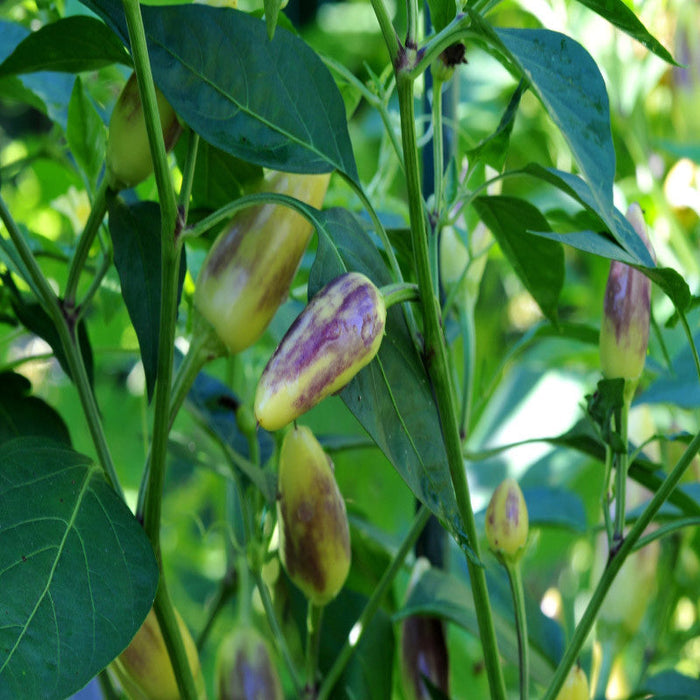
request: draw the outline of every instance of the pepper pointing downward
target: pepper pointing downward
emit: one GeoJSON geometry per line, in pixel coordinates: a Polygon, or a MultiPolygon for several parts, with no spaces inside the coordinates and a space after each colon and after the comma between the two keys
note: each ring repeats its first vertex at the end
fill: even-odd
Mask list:
{"type": "Polygon", "coordinates": [[[265,367],[257,388],[255,400],[255,415],[261,426],[268,430],[277,430],[312,408],[324,398],[340,390],[365,366],[374,358],[380,346],[386,322],[386,307],[381,293],[369,279],[360,273],[350,272],[335,278],[315,296],[294,322],[265,367]]]}

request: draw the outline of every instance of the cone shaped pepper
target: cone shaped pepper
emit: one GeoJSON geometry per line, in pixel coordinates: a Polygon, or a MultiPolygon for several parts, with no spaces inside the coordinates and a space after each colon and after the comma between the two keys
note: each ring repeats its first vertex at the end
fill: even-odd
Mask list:
{"type": "MultiPolygon", "coordinates": [[[[650,315],[650,280],[640,271],[619,261],[611,261],[604,302],[604,313],[600,335],[600,359],[603,376],[607,379],[616,379],[620,378],[636,383],[640,376],[644,367],[649,337],[650,315]]],[[[645,243],[653,256],[653,252],[647,234],[642,212],[638,204],[632,204],[627,211],[627,218],[645,243]]]]}
{"type": "MultiPolygon", "coordinates": [[[[143,108],[136,78],[136,73],[132,73],[121,93],[112,113],[109,126],[106,159],[107,176],[112,189],[121,189],[135,186],[147,178],[153,171],[153,164],[148,139],[143,108]]],[[[174,111],[160,91],[156,88],[157,103],[166,152],[172,149],[177,141],[182,130],[174,111]]]]}
{"type": "Polygon", "coordinates": [[[523,494],[517,482],[511,478],[505,478],[494,492],[487,509],[485,526],[487,539],[490,547],[497,555],[513,558],[520,554],[527,541],[529,526],[529,517],[523,494]]]}
{"type": "MultiPolygon", "coordinates": [[[[314,229],[303,216],[283,205],[269,203],[242,210],[236,214],[216,240],[206,258],[198,278],[194,298],[195,305],[201,315],[212,325],[222,342],[234,353],[240,352],[257,341],[269,324],[278,308],[285,299],[314,229]]],[[[288,195],[317,208],[321,207],[331,175],[303,175],[275,172],[267,177],[262,189],[288,195]]]]}
{"type": "Polygon", "coordinates": [[[351,272],[340,275],[319,291],[291,326],[264,369],[257,388],[255,400],[255,414],[260,425],[268,430],[277,430],[312,408],[324,398],[340,390],[365,366],[374,358],[380,346],[386,322],[386,309],[382,295],[370,280],[360,273],[351,272]]]}
{"type": "Polygon", "coordinates": [[[309,428],[300,425],[286,434],[282,445],[279,465],[277,510],[279,529],[279,550],[282,563],[289,577],[304,593],[313,604],[322,607],[335,597],[344,584],[350,568],[351,556],[349,528],[345,504],[334,477],[332,463],[309,428]]]}

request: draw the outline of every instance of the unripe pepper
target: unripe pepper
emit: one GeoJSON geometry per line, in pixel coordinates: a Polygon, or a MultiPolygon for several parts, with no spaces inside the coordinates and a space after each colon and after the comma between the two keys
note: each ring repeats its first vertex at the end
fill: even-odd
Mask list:
{"type": "MultiPolygon", "coordinates": [[[[146,127],[144,113],[135,73],[131,74],[118,99],[111,116],[109,127],[106,157],[107,175],[111,189],[121,189],[135,186],[147,178],[154,171],[146,127]]],[[[174,111],[160,91],[156,88],[157,103],[166,152],[172,149],[177,141],[181,132],[181,128],[174,111]]]]}
{"type": "Polygon", "coordinates": [[[589,690],[588,681],[585,673],[579,665],[572,667],[564,683],[557,696],[556,700],[589,700],[589,690]]]}
{"type": "MultiPolygon", "coordinates": [[[[314,229],[303,216],[283,205],[268,203],[242,210],[235,215],[210,249],[197,280],[194,301],[199,312],[214,328],[221,341],[234,353],[240,352],[257,341],[269,324],[278,308],[289,293],[289,289],[314,229]]],[[[275,172],[267,177],[262,189],[288,195],[317,208],[321,207],[331,175],[303,175],[275,172]]]]}
{"type": "Polygon", "coordinates": [[[288,432],[283,441],[279,464],[277,512],[279,529],[279,549],[281,561],[289,577],[304,593],[313,604],[322,607],[335,597],[344,584],[349,571],[351,558],[349,527],[345,505],[334,476],[332,462],[308,427],[299,426],[288,432]]]}
{"type": "MultiPolygon", "coordinates": [[[[604,302],[604,313],[600,335],[600,359],[603,376],[607,379],[623,379],[636,383],[642,372],[645,361],[649,336],[650,314],[650,280],[640,271],[619,261],[611,261],[604,302]]],[[[653,255],[641,209],[636,203],[629,207],[626,216],[653,255]]]]}
{"type": "Polygon", "coordinates": [[[219,651],[217,661],[217,683],[219,700],[285,700],[277,670],[271,659],[266,641],[254,627],[245,625],[236,629],[224,639],[219,651]]]}
{"type": "Polygon", "coordinates": [[[485,527],[487,539],[490,547],[496,554],[508,558],[516,558],[521,552],[527,541],[529,526],[528,512],[522,492],[517,482],[511,478],[505,478],[494,492],[487,509],[485,527]]]}
{"type": "Polygon", "coordinates": [[[264,369],[257,388],[255,400],[255,414],[260,425],[268,430],[277,430],[312,408],[324,398],[340,390],[365,366],[374,358],[380,346],[386,322],[386,307],[381,293],[369,279],[360,273],[350,272],[337,277],[319,291],[293,323],[264,369]]]}
{"type": "MultiPolygon", "coordinates": [[[[179,700],[180,694],[163,636],[154,610],[152,608],[145,621],[127,648],[111,665],[117,677],[130,698],[137,700],[179,700]]],[[[188,660],[198,692],[198,697],[205,697],[204,682],[196,646],[186,625],[176,610],[176,616],[188,660]]]]}

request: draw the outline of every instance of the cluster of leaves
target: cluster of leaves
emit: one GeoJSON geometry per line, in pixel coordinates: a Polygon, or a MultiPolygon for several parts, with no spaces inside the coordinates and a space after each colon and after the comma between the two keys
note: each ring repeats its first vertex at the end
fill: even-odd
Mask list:
{"type": "MultiPolygon", "coordinates": [[[[83,0],[83,4],[43,10],[0,19],[0,127],[9,138],[1,161],[0,318],[3,324],[0,395],[0,697],[62,697],[77,691],[124,649],[153,605],[160,575],[152,544],[126,504],[140,486],[150,447],[151,398],[159,384],[162,270],[161,205],[154,179],[107,201],[108,223],[79,263],[80,233],[102,183],[108,114],[134,58],[131,30],[119,0],[83,0]]],[[[684,412],[700,403],[692,338],[669,360],[693,315],[692,268],[657,265],[616,205],[614,187],[626,165],[616,165],[615,137],[635,169],[632,137],[619,133],[600,68],[582,44],[516,8],[431,1],[433,28],[415,55],[395,46],[415,80],[448,44],[465,42],[469,62],[453,80],[462,90],[460,108],[444,123],[455,139],[446,166],[437,170],[435,195],[424,202],[434,264],[441,226],[455,224],[466,245],[478,219],[495,238],[476,319],[460,313],[458,300],[446,305],[443,322],[455,386],[463,405],[464,454],[476,502],[513,466],[514,439],[535,440],[552,448],[522,479],[531,527],[541,532],[524,561],[532,687],[547,688],[572,636],[576,596],[597,582],[566,555],[577,541],[592,559],[603,488],[602,462],[627,447],[616,428],[621,388],[604,381],[570,425],[554,430],[556,407],[529,434],[494,442],[489,435],[505,436],[543,369],[576,368],[582,402],[596,378],[597,317],[570,291],[578,282],[601,291],[606,259],[636,265],[650,277],[669,327],[658,331],[653,347],[652,382],[643,382],[638,403],[667,405],[684,430],[654,430],[649,449],[631,454],[629,477],[657,494],[677,460],[666,456],[691,442],[697,427],[684,412]],[[534,300],[541,318],[524,332],[503,332],[500,308],[510,286],[534,300]],[[537,602],[548,588],[560,587],[563,607],[556,622],[540,612],[537,602]],[[485,106],[474,87],[479,67],[493,77],[482,79],[496,97],[485,106]],[[564,147],[575,168],[547,154],[564,147]],[[543,142],[535,154],[520,144],[543,142]]],[[[173,169],[186,178],[194,133],[199,140],[186,225],[191,226],[240,197],[265,168],[307,173],[335,172],[326,209],[306,211],[318,234],[292,294],[258,347],[199,374],[169,437],[161,569],[177,603],[196,630],[210,689],[217,643],[237,616],[228,599],[247,595],[231,547],[252,538],[257,556],[247,555],[271,583],[272,601],[289,656],[303,654],[305,603],[268,552],[275,487],[275,436],[242,428],[238,408],[249,405],[262,364],[304,300],[343,271],[361,271],[382,287],[402,279],[421,283],[407,226],[414,226],[396,100],[398,73],[386,68],[378,33],[371,33],[374,66],[364,66],[322,31],[303,40],[272,2],[265,3],[266,23],[255,13],[196,4],[141,7],[152,77],[188,130],[173,156],[173,169]],[[385,128],[375,142],[377,116],[385,128]]],[[[488,683],[480,668],[480,609],[469,582],[469,566],[484,567],[494,610],[494,626],[509,685],[517,676],[517,636],[503,575],[470,534],[453,480],[440,394],[416,323],[429,323],[425,309],[392,307],[378,358],[308,420],[335,461],[352,518],[353,563],[347,586],[325,614],[319,668],[322,679],[334,666],[413,521],[414,499],[428,507],[449,537],[449,564],[426,570],[403,596],[410,560],[366,628],[335,689],[336,697],[386,698],[399,693],[397,624],[417,614],[451,622],[449,644],[454,660],[451,672],[455,698],[468,686],[486,698],[488,683]]],[[[698,582],[686,557],[697,557],[698,539],[687,532],[700,516],[699,490],[688,484],[670,493],[660,515],[673,547],[662,554],[670,579],[645,623],[648,666],[631,666],[633,692],[700,696],[696,683],[673,668],[695,635],[697,622],[672,627],[672,615],[698,582]]],[[[580,3],[669,65],[675,60],[621,1],[580,3]]],[[[179,269],[179,334],[191,339],[192,287],[211,236],[189,239],[179,269]]],[[[615,656],[621,639],[601,632],[607,660],[615,656]]],[[[437,274],[423,294],[450,295],[437,274]]],[[[411,24],[411,11],[394,19],[401,35],[411,24]]],[[[591,670],[591,647],[585,646],[581,660],[591,670]]]]}

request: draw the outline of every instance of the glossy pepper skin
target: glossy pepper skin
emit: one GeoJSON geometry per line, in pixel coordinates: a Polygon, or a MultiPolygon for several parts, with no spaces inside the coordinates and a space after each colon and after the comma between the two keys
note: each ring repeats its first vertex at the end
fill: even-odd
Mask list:
{"type": "MultiPolygon", "coordinates": [[[[194,298],[195,305],[199,312],[214,328],[220,339],[232,353],[239,353],[257,341],[269,324],[278,308],[288,295],[291,284],[313,232],[313,227],[303,216],[283,205],[269,203],[239,211],[219,235],[208,253],[198,278],[194,298]]],[[[273,172],[265,180],[261,190],[289,195],[316,208],[321,207],[331,175],[303,175],[273,172]]]]}
{"type": "Polygon", "coordinates": [[[487,540],[492,551],[498,555],[508,558],[517,557],[523,549],[527,541],[529,526],[528,512],[522,492],[517,482],[510,477],[502,481],[494,492],[487,509],[485,526],[487,540]]]}
{"type": "Polygon", "coordinates": [[[571,669],[564,683],[557,696],[556,700],[589,700],[589,690],[588,681],[585,673],[580,666],[574,666],[571,669]]]}
{"type": "Polygon", "coordinates": [[[323,606],[335,597],[344,584],[350,568],[351,558],[349,527],[345,504],[334,477],[333,464],[309,428],[299,425],[285,435],[280,453],[277,509],[280,559],[289,577],[314,605],[323,606]]]}
{"type": "MultiPolygon", "coordinates": [[[[640,376],[644,367],[649,337],[650,315],[650,280],[640,271],[619,261],[611,261],[604,301],[604,312],[600,335],[600,359],[603,376],[607,379],[616,379],[620,378],[636,383],[640,376]]],[[[641,209],[636,203],[629,207],[626,216],[653,255],[641,209]]]]}
{"type": "Polygon", "coordinates": [[[326,397],[340,390],[364,367],[374,358],[380,346],[386,322],[386,308],[381,293],[369,279],[360,273],[350,272],[337,277],[319,291],[293,323],[264,369],[257,388],[255,400],[255,415],[261,426],[268,430],[278,430],[313,407],[326,397]]]}
{"type": "Polygon", "coordinates": [[[277,670],[272,661],[267,643],[260,633],[251,626],[245,625],[237,628],[227,636],[220,647],[217,659],[217,699],[222,700],[285,700],[277,670]]]}
{"type": "MultiPolygon", "coordinates": [[[[121,93],[112,113],[109,126],[106,159],[107,176],[111,188],[117,190],[135,186],[147,178],[153,171],[153,162],[151,156],[142,104],[135,73],[131,74],[121,93]]],[[[156,89],[157,102],[166,152],[172,149],[177,141],[182,130],[174,111],[160,91],[156,89]]]]}
{"type": "MultiPolygon", "coordinates": [[[[179,700],[180,694],[162,633],[154,610],[152,608],[145,621],[125,651],[113,662],[111,666],[124,689],[133,700],[179,700]]],[[[205,698],[204,680],[195,643],[185,623],[176,610],[176,615],[189,663],[200,698],[205,698]]]]}

